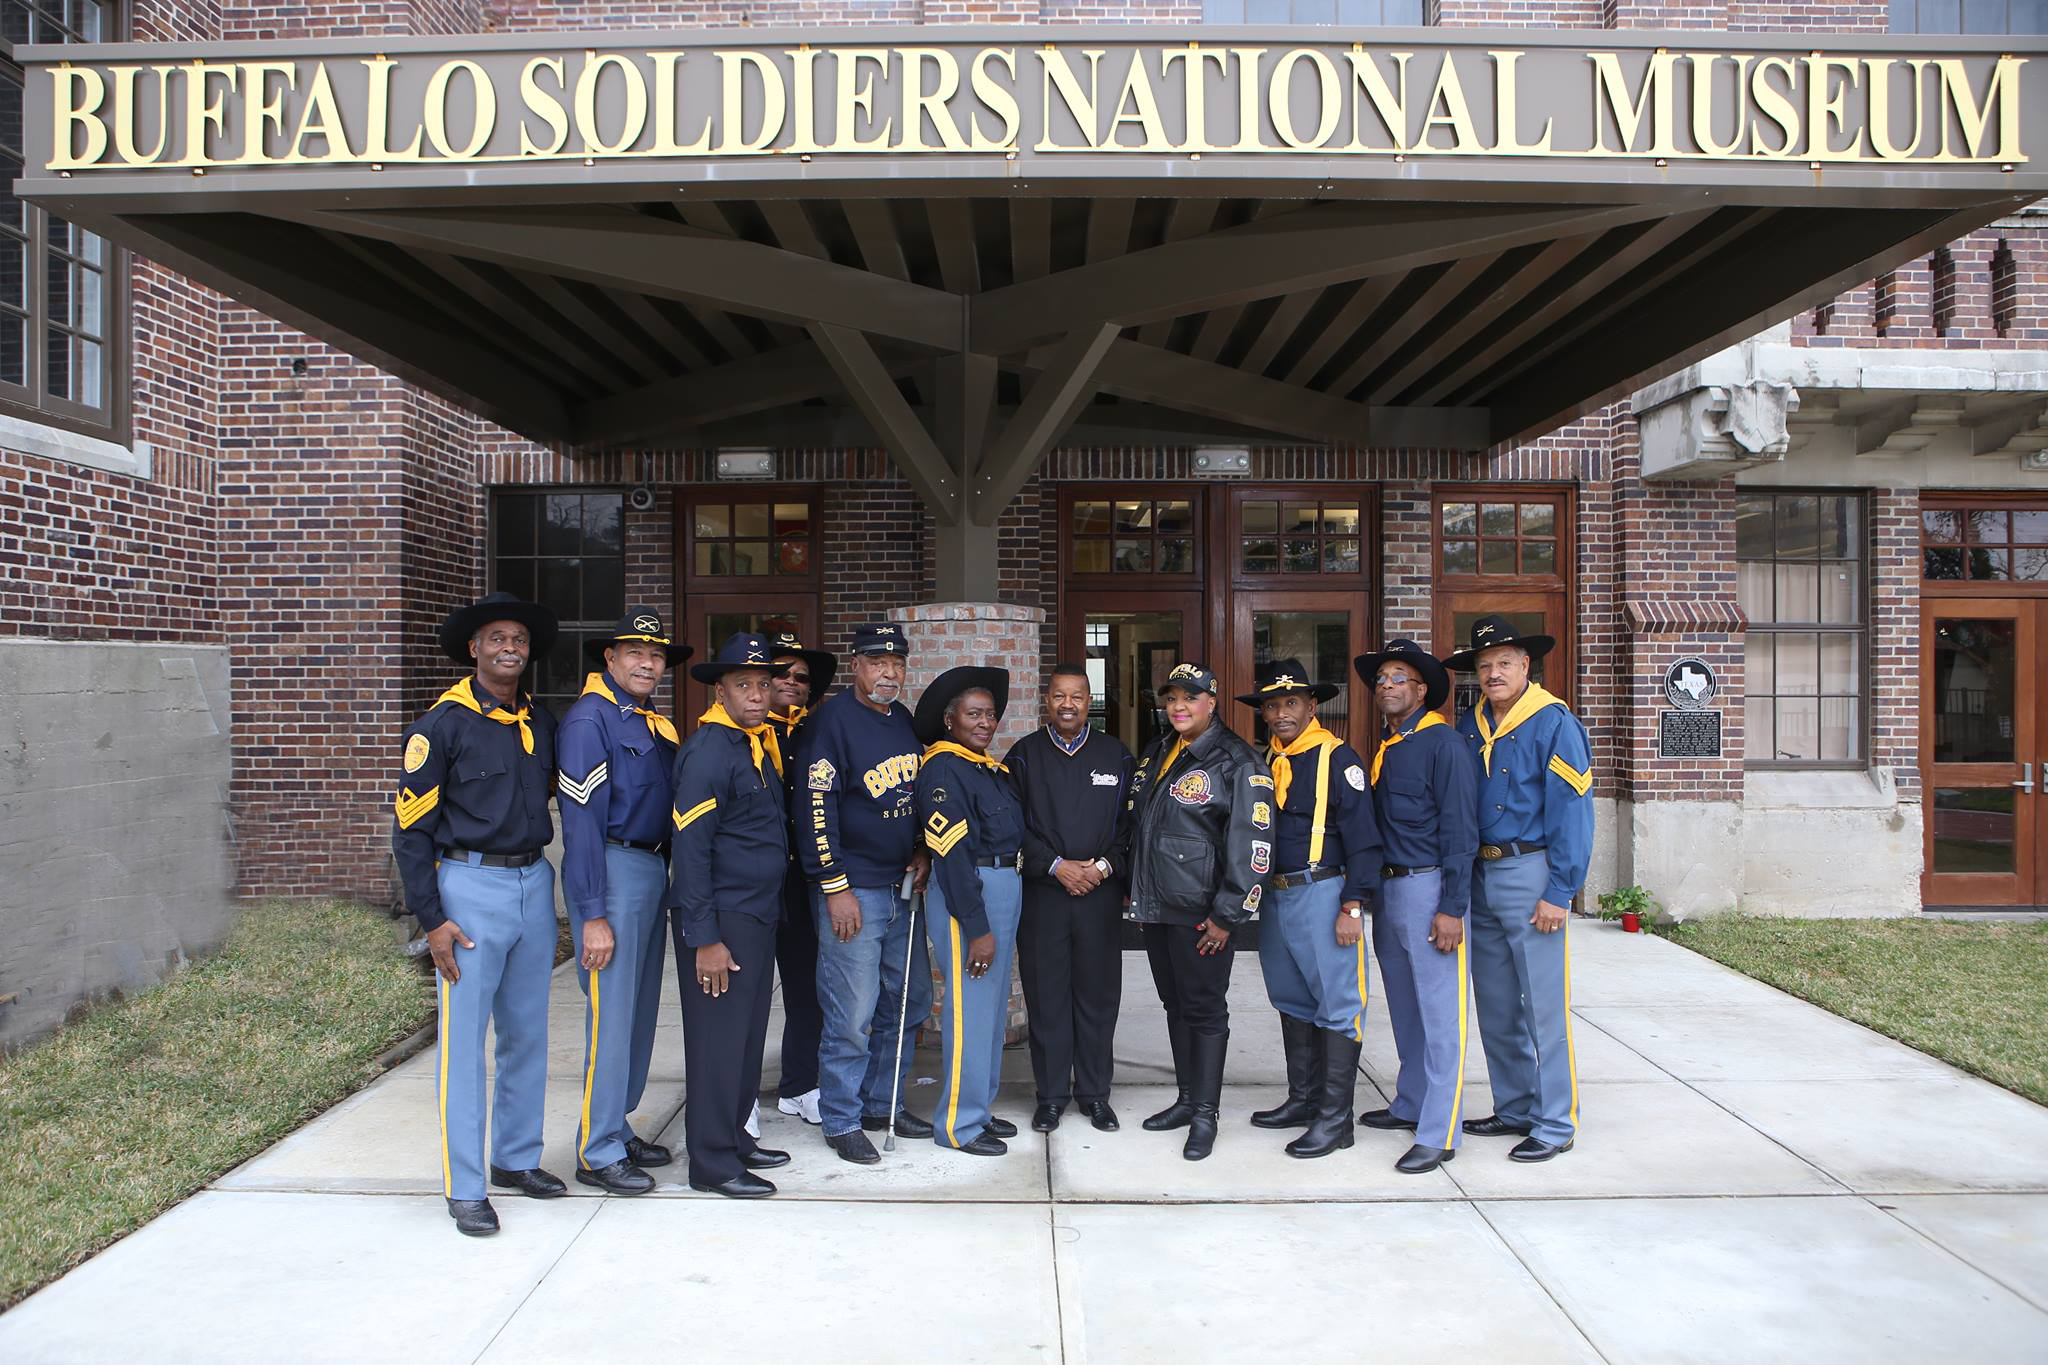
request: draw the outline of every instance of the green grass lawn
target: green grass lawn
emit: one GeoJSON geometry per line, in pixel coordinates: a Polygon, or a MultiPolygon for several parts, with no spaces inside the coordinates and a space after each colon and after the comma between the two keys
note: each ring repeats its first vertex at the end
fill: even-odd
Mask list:
{"type": "Polygon", "coordinates": [[[1813,920],[1730,915],[1656,926],[1653,932],[2044,1104],[2048,1104],[2048,924],[2035,922],[1967,921],[1928,919],[1813,920]]]}
{"type": "Polygon", "coordinates": [[[355,904],[277,904],[251,906],[221,952],[146,993],[109,1004],[38,1044],[0,1060],[0,1310],[173,1205],[374,1078],[376,1057],[431,1018],[433,998],[425,968],[403,956],[389,920],[355,904]]]}

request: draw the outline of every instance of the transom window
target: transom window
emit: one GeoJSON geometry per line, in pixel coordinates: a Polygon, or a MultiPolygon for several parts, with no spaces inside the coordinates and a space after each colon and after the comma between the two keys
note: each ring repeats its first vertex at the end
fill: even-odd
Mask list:
{"type": "Polygon", "coordinates": [[[1737,512],[1738,600],[1750,623],[1745,640],[1746,744],[1751,766],[1850,766],[1863,760],[1866,675],[1865,537],[1863,500],[1854,494],[1756,493],[1741,496],[1737,512]]]}
{"type": "Polygon", "coordinates": [[[1558,571],[1558,505],[1554,497],[1540,500],[1499,500],[1447,501],[1440,504],[1439,520],[1440,571],[1446,575],[1505,576],[1557,575],[1558,571]]]}
{"type": "Polygon", "coordinates": [[[616,491],[497,492],[491,500],[491,587],[550,607],[559,619],[559,638],[549,654],[535,659],[527,681],[533,695],[559,714],[574,702],[590,669],[583,652],[584,641],[613,630],[624,611],[623,495],[616,491]]]}
{"type": "Polygon", "coordinates": [[[809,578],[814,570],[812,507],[808,502],[719,497],[695,502],[691,510],[692,564],[696,578],[809,578]]]}
{"type": "Polygon", "coordinates": [[[1922,509],[1923,577],[1932,580],[2048,582],[2048,508],[1994,507],[1945,507],[1922,509]]]}
{"type": "Polygon", "coordinates": [[[1331,501],[1307,500],[1246,500],[1239,504],[1239,568],[1243,574],[1359,574],[1361,566],[1361,507],[1355,500],[1331,501]]]}
{"type": "Polygon", "coordinates": [[[1195,514],[1191,500],[1167,498],[1073,502],[1071,510],[1069,552],[1072,573],[1133,575],[1152,574],[1189,574],[1196,571],[1195,514]]]}

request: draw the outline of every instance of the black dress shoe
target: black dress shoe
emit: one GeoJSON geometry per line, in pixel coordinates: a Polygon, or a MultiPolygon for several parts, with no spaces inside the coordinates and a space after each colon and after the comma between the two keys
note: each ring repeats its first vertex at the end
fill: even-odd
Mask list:
{"type": "Polygon", "coordinates": [[[761,1147],[740,1154],[741,1163],[749,1170],[763,1170],[777,1168],[788,1164],[791,1160],[789,1152],[761,1147]]]}
{"type": "Polygon", "coordinates": [[[984,1131],[992,1133],[999,1138],[1008,1139],[1017,1136],[1018,1130],[1015,1124],[999,1117],[991,1116],[986,1122],[984,1131]]]}
{"type": "Polygon", "coordinates": [[[723,1182],[714,1184],[691,1181],[690,1186],[693,1190],[716,1194],[735,1199],[753,1199],[767,1197],[777,1193],[777,1188],[773,1183],[744,1172],[723,1182]]]}
{"type": "Polygon", "coordinates": [[[1401,1173],[1416,1174],[1426,1173],[1453,1159],[1456,1154],[1456,1149],[1441,1149],[1417,1143],[1397,1161],[1395,1169],[1401,1173]]]}
{"type": "Polygon", "coordinates": [[[628,1139],[625,1144],[627,1162],[644,1169],[670,1165],[673,1159],[670,1150],[663,1146],[634,1137],[628,1139]]]}
{"type": "Polygon", "coordinates": [[[499,1231],[499,1223],[494,1211],[487,1199],[469,1200],[447,1199],[448,1211],[459,1232],[467,1236],[478,1237],[492,1236],[499,1231]]]}
{"type": "Polygon", "coordinates": [[[1108,1102],[1103,1100],[1082,1101],[1081,1107],[1095,1129],[1106,1132],[1118,1131],[1120,1127],[1118,1116],[1108,1102]]]}
{"type": "Polygon", "coordinates": [[[1064,1106],[1048,1103],[1037,1105],[1030,1124],[1034,1132],[1047,1133],[1054,1131],[1059,1125],[1064,1106]]]}
{"type": "Polygon", "coordinates": [[[548,1199],[564,1196],[567,1192],[566,1185],[548,1172],[537,1168],[517,1171],[509,1171],[492,1165],[489,1170],[491,1184],[496,1187],[514,1189],[531,1198],[548,1199]]]}
{"type": "Polygon", "coordinates": [[[979,1156],[999,1156],[1007,1153],[1009,1146],[992,1132],[985,1130],[974,1139],[951,1150],[979,1156]]]}
{"type": "Polygon", "coordinates": [[[1561,1144],[1550,1144],[1529,1136],[1514,1147],[1508,1155],[1517,1162],[1534,1163],[1546,1161],[1572,1149],[1575,1139],[1568,1139],[1561,1144]]]}
{"type": "Polygon", "coordinates": [[[1487,1137],[1511,1135],[1527,1136],[1531,1130],[1526,1126],[1518,1125],[1502,1119],[1497,1115],[1490,1115],[1484,1118],[1464,1121],[1461,1126],[1467,1135],[1487,1137]]]}
{"type": "MultiPolygon", "coordinates": [[[[894,1131],[897,1136],[918,1139],[932,1137],[934,1129],[931,1123],[905,1110],[897,1114],[894,1131]]],[[[871,1132],[886,1132],[889,1127],[889,1119],[887,1115],[876,1116],[868,1115],[862,1118],[861,1125],[864,1130],[871,1132]]]]}
{"type": "Polygon", "coordinates": [[[882,1158],[862,1131],[856,1131],[838,1135],[826,1135],[825,1139],[829,1146],[844,1160],[857,1164],[870,1165],[879,1163],[882,1158]]]}
{"type": "Polygon", "coordinates": [[[648,1175],[629,1162],[623,1159],[597,1169],[578,1169],[574,1175],[578,1182],[602,1189],[611,1194],[625,1196],[644,1194],[652,1190],[656,1182],[648,1175]]]}
{"type": "Polygon", "coordinates": [[[1360,1125],[1377,1130],[1415,1130],[1416,1122],[1400,1120],[1392,1115],[1390,1109],[1382,1108],[1359,1113],[1357,1121],[1360,1125]]]}

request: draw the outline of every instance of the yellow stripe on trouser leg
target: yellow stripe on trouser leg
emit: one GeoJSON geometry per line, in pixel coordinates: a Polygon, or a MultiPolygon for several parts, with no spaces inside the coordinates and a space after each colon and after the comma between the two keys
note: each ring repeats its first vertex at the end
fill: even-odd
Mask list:
{"type": "Polygon", "coordinates": [[[1355,1040],[1363,1044],[1363,1015],[1369,1003],[1369,990],[1365,951],[1365,940],[1361,926],[1361,936],[1355,946],[1357,981],[1362,1010],[1354,1016],[1353,1032],[1355,1040]]]}
{"type": "Polygon", "coordinates": [[[578,1164],[585,1169],[589,1168],[585,1155],[591,1135],[591,1107],[598,1053],[601,1018],[599,972],[593,968],[589,973],[589,1003],[591,1019],[587,1049],[587,1065],[583,1090],[577,1154],[578,1164]]]}
{"type": "Polygon", "coordinates": [[[964,977],[959,923],[949,915],[950,964],[951,970],[949,984],[952,1025],[950,1041],[952,1055],[949,1064],[949,1089],[946,1128],[949,1145],[958,1146],[955,1130],[961,1082],[962,1060],[965,1046],[964,1027],[964,977]]]}
{"type": "MultiPolygon", "coordinates": [[[[1563,1021],[1566,1035],[1567,1053],[1571,1092],[1570,1118],[1575,1137],[1578,1124],[1578,1093],[1575,1048],[1572,1032],[1571,1015],[1571,991],[1569,941],[1567,936],[1561,945],[1563,960],[1563,996],[1564,1016],[1563,1021]]],[[[1559,927],[1559,935],[1568,935],[1568,925],[1559,927]]]]}
{"type": "Polygon", "coordinates": [[[1447,1150],[1453,1146],[1459,1126],[1468,1034],[1468,977],[1466,940],[1462,936],[1457,947],[1458,999],[1458,1063],[1449,1123],[1443,1148],[1447,1150]]]}
{"type": "Polygon", "coordinates": [[[444,1198],[452,1198],[452,1177],[447,1124],[447,1099],[449,1052],[452,1031],[450,989],[450,982],[437,968],[436,972],[440,985],[440,1050],[437,1089],[438,1110],[441,1135],[441,1158],[444,1180],[444,1198]]]}

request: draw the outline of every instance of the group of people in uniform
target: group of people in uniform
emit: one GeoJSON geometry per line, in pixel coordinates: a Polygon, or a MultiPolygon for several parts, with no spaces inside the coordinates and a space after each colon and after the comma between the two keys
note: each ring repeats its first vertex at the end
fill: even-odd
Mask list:
{"type": "Polygon", "coordinates": [[[1110,1100],[1124,922],[1136,922],[1165,1014],[1177,1094],[1144,1128],[1185,1131],[1187,1160],[1213,1152],[1230,1029],[1228,991],[1237,933],[1255,918],[1265,990],[1280,1019],[1288,1095],[1251,1124],[1300,1131],[1285,1152],[1313,1159],[1353,1146],[1357,1124],[1415,1134],[1397,1169],[1425,1173],[1454,1157],[1463,1136],[1518,1136],[1512,1159],[1543,1162],[1571,1148],[1578,1128],[1565,924],[1591,855],[1590,754],[1584,725],[1530,674],[1553,642],[1492,615],[1473,624],[1470,647],[1440,661],[1406,638],[1353,662],[1378,714],[1370,761],[1317,718],[1340,688],[1291,659],[1262,663],[1244,696],[1271,738],[1261,751],[1223,721],[1216,676],[1198,661],[1177,662],[1157,690],[1167,727],[1140,757],[1088,722],[1093,699],[1085,667],[1061,662],[1046,681],[1043,725],[994,756],[1012,680],[1001,668],[949,668],[907,704],[908,638],[894,623],[859,627],[841,690],[836,659],[788,634],[736,633],[688,671],[711,698],[687,740],[651,703],[664,678],[692,656],[653,610],[638,607],[587,648],[592,671],[559,725],[520,688],[527,666],[557,635],[548,609],[497,592],[448,616],[441,648],[468,672],[405,732],[392,838],[407,903],[424,931],[440,994],[437,1087],[444,1197],[459,1232],[495,1233],[491,1188],[547,1199],[568,1192],[540,1163],[549,984],[557,943],[550,798],[561,815],[561,883],[585,1005],[574,1178],[613,1195],[644,1194],[673,1154],[630,1127],[648,1076],[668,950],[675,952],[686,1066],[685,1157],[690,1187],[735,1198],[767,1197],[789,1153],[761,1146],[757,1103],[776,972],[784,997],[779,1109],[815,1126],[841,1160],[874,1165],[900,1135],[976,1156],[1001,1156],[1017,1127],[995,1113],[1014,959],[1026,998],[1037,1132],[1053,1132],[1073,1106],[1100,1132],[1121,1127],[1110,1100]],[[1368,1000],[1368,920],[1400,1061],[1387,1105],[1353,1115],[1368,1000]],[[933,1016],[935,953],[941,1054],[935,1111],[926,1119],[904,1107],[913,1031],[933,1016]],[[1494,1113],[1462,1116],[1468,1016],[1475,1013],[1487,1059],[1494,1113]],[[1475,674],[1484,700],[1450,724],[1443,714],[1453,670],[1475,674]],[[485,1104],[485,1025],[495,1029],[496,1090],[485,1104]]]}

